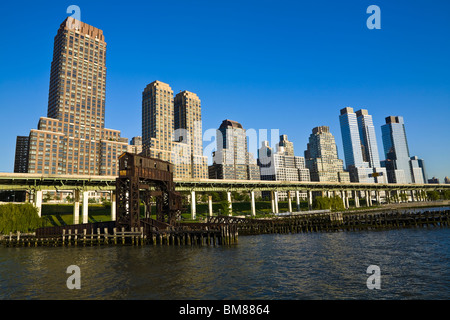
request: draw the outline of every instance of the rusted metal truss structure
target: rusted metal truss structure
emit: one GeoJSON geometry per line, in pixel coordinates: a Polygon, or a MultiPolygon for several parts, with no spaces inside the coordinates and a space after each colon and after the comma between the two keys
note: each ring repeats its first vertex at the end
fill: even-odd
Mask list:
{"type": "Polygon", "coordinates": [[[130,153],[123,153],[119,158],[119,176],[116,180],[116,211],[117,215],[116,222],[116,226],[128,230],[134,228],[147,227],[151,229],[156,225],[163,226],[174,226],[181,214],[181,195],[175,191],[175,185],[173,181],[173,165],[169,162],[161,160],[130,153]],[[152,198],[156,200],[156,221],[152,221],[149,217],[152,198]],[[141,200],[144,204],[145,210],[145,218],[141,218],[140,205],[141,200]]]}

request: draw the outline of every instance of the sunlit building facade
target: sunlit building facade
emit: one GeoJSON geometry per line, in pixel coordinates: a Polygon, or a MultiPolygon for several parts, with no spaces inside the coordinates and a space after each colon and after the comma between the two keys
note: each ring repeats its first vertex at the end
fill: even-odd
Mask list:
{"type": "Polygon", "coordinates": [[[341,109],[339,117],[345,158],[346,168],[349,173],[351,182],[372,183],[387,183],[387,178],[386,169],[381,167],[379,158],[377,142],[371,114],[370,116],[367,110],[363,109],[354,112],[353,108],[347,107],[341,109]]]}
{"type": "Polygon", "coordinates": [[[142,151],[144,155],[174,163],[174,178],[197,178],[204,179],[208,178],[207,163],[207,157],[203,155],[201,113],[201,102],[196,94],[188,91],[182,91],[174,97],[172,88],[167,84],[160,81],[154,81],[147,85],[143,92],[142,105],[142,151]]]}
{"type": "Polygon", "coordinates": [[[51,70],[47,117],[40,117],[37,128],[31,130],[29,136],[28,173],[57,174],[110,175],[118,175],[118,156],[122,153],[127,151],[128,139],[122,138],[119,130],[105,128],[106,61],[106,44],[103,31],[87,24],[69,17],[61,24],[54,41],[53,60],[51,64],[51,70]]]}
{"type": "Polygon", "coordinates": [[[226,119],[222,123],[218,129],[216,136],[217,146],[216,151],[213,152],[213,164],[209,166],[209,179],[215,179],[251,180],[260,180],[260,171],[257,162],[252,153],[248,153],[248,148],[246,131],[240,123],[232,120],[226,119]]]}
{"type": "Polygon", "coordinates": [[[339,159],[334,136],[331,134],[328,126],[313,127],[312,133],[309,138],[309,142],[307,145],[307,149],[304,153],[306,166],[310,172],[311,181],[330,182],[350,182],[350,177],[348,172],[344,172],[343,165],[343,160],[339,159]]]}

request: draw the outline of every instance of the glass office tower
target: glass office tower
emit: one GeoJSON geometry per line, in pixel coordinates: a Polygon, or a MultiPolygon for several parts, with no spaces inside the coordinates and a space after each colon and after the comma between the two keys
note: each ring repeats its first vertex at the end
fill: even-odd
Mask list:
{"type": "Polygon", "coordinates": [[[368,110],[362,109],[357,111],[356,111],[359,133],[361,141],[363,160],[368,163],[370,168],[380,168],[380,160],[377,142],[375,130],[373,123],[372,116],[368,114],[368,110]]]}
{"type": "Polygon", "coordinates": [[[399,116],[390,116],[386,118],[386,124],[381,127],[383,144],[386,162],[385,163],[388,176],[389,182],[394,183],[412,183],[413,181],[411,173],[410,161],[410,157],[406,134],[403,117],[399,116]]]}
{"type": "Polygon", "coordinates": [[[381,168],[378,152],[375,130],[373,125],[372,116],[368,114],[368,110],[362,109],[353,113],[353,108],[342,108],[339,117],[346,164],[346,167],[350,174],[350,178],[352,182],[360,182],[369,183],[373,182],[380,183],[387,183],[386,171],[385,168],[381,168]]]}
{"type": "Polygon", "coordinates": [[[358,167],[368,167],[368,163],[363,160],[362,145],[360,137],[357,118],[355,113],[353,112],[353,108],[346,107],[346,108],[341,109],[339,118],[340,122],[341,132],[344,150],[344,156],[347,169],[351,166],[358,167]]]}

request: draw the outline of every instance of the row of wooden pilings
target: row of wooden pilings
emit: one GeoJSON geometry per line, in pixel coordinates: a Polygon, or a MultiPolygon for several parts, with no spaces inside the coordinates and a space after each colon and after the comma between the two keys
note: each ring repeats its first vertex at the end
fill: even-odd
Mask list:
{"type": "Polygon", "coordinates": [[[448,227],[450,223],[450,210],[444,210],[440,211],[429,211],[419,212],[399,211],[383,212],[361,215],[355,214],[351,215],[347,215],[343,225],[341,229],[348,231],[361,230],[380,230],[387,229],[410,228],[435,227],[448,227]]]}
{"type": "Polygon", "coordinates": [[[188,246],[192,245],[207,246],[230,245],[236,244],[238,240],[238,234],[236,226],[230,225],[222,225],[217,228],[211,229],[154,231],[149,234],[144,234],[144,228],[134,228],[130,231],[120,230],[114,228],[112,233],[108,233],[108,227],[102,230],[98,227],[96,233],[88,233],[88,229],[79,230],[63,229],[61,236],[52,236],[38,237],[33,233],[11,233],[8,235],[0,237],[0,241],[4,246],[13,247],[19,246],[26,247],[51,246],[88,246],[111,245],[129,245],[133,246],[154,245],[169,245],[188,246]]]}
{"type": "Polygon", "coordinates": [[[273,219],[269,220],[257,219],[251,220],[239,224],[239,235],[249,235],[279,233],[326,232],[368,230],[375,230],[401,228],[416,227],[447,227],[450,223],[450,210],[443,210],[441,211],[426,211],[422,212],[406,211],[402,212],[398,211],[362,213],[347,214],[339,213],[325,213],[310,215],[300,215],[273,219]]]}
{"type": "Polygon", "coordinates": [[[163,245],[186,246],[197,245],[204,246],[233,245],[238,243],[238,235],[279,234],[310,232],[325,232],[390,229],[396,228],[421,227],[448,227],[450,223],[450,210],[443,210],[439,211],[390,211],[346,214],[338,213],[303,214],[271,219],[232,219],[233,223],[223,223],[207,227],[201,227],[192,223],[192,228],[186,227],[174,230],[154,231],[146,233],[143,228],[135,228],[130,231],[113,229],[113,233],[109,233],[107,228],[99,229],[84,229],[80,232],[76,229],[62,229],[62,235],[54,236],[44,236],[38,237],[34,234],[12,234],[0,237],[0,242],[6,246],[83,246],[106,245],[130,245],[134,246],[153,245],[163,245]]]}
{"type": "Polygon", "coordinates": [[[339,230],[343,222],[343,217],[341,213],[320,213],[322,214],[300,215],[270,219],[259,219],[249,220],[248,223],[243,223],[239,224],[239,235],[245,235],[269,234],[273,233],[282,234],[307,232],[330,231],[335,231],[339,230]]]}

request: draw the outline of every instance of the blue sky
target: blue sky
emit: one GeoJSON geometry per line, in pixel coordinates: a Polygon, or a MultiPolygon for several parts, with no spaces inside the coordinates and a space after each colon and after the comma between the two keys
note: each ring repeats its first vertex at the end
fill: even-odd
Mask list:
{"type": "Polygon", "coordinates": [[[203,0],[191,1],[41,1],[1,2],[3,40],[0,52],[1,69],[0,76],[0,151],[0,172],[13,172],[15,141],[17,135],[28,135],[31,128],[36,128],[39,117],[47,114],[48,89],[54,37],[61,22],[67,17],[66,8],[72,4],[81,8],[81,20],[103,30],[108,45],[107,58],[106,127],[120,130],[125,138],[141,135],[141,107],[142,91],[148,83],[157,80],[169,83],[175,93],[185,89],[197,93],[202,101],[203,129],[217,128],[224,119],[237,120],[247,129],[277,129],[293,141],[296,155],[302,156],[313,126],[327,125],[335,136],[341,159],[343,155],[338,113],[342,107],[367,108],[374,118],[381,160],[384,159],[380,128],[386,116],[399,115],[404,117],[410,153],[426,160],[428,178],[450,176],[450,135],[449,130],[450,108],[450,1],[438,0],[383,1],[379,0],[327,1],[265,1],[230,0],[226,1],[203,0]],[[381,8],[381,30],[370,30],[366,27],[367,7],[374,4],[381,8]]]}

